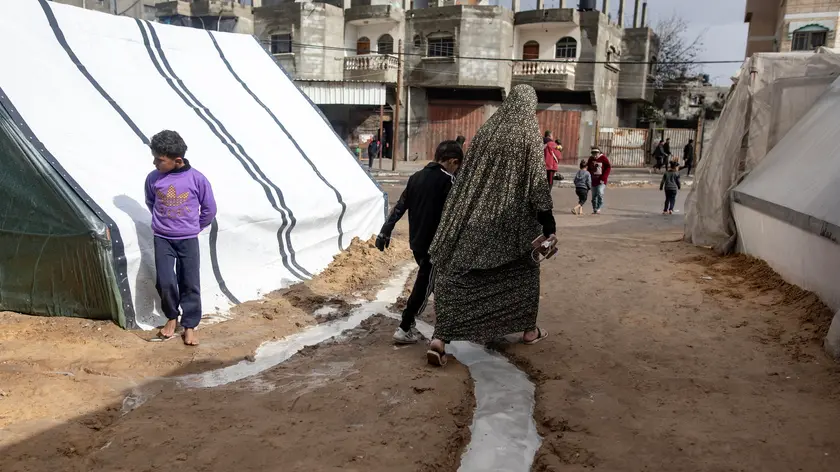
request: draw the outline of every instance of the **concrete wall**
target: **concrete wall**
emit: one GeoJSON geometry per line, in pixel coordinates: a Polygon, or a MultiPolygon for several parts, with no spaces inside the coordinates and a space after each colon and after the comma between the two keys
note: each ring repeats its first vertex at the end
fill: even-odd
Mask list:
{"type": "Polygon", "coordinates": [[[277,6],[262,7],[255,9],[255,18],[254,33],[266,45],[272,34],[292,34],[293,42],[299,43],[293,47],[293,56],[279,58],[281,63],[296,79],[307,80],[343,80],[344,34],[344,23],[343,8],[323,3],[299,3],[285,2],[277,6]],[[324,47],[304,47],[300,45],[315,45],[324,47]],[[288,63],[293,61],[293,67],[288,63]]]}
{"type": "Polygon", "coordinates": [[[461,22],[460,13],[461,7],[455,7],[416,9],[406,12],[406,38],[414,54],[405,57],[404,65],[408,83],[413,86],[457,86],[459,70],[455,59],[443,58],[424,58],[426,51],[426,38],[433,34],[451,34],[456,38],[455,51],[456,56],[460,53],[458,38],[460,31],[461,22]],[[413,41],[414,36],[420,36],[422,43],[421,48],[414,48],[413,41]]]}
{"type": "Polygon", "coordinates": [[[622,64],[622,68],[618,95],[619,99],[637,101],[653,101],[653,86],[649,79],[652,65],[646,64],[656,57],[658,52],[658,41],[652,30],[648,28],[631,28],[625,29],[622,42],[622,60],[626,62],[641,62],[645,64],[622,64]]]}
{"type": "Polygon", "coordinates": [[[599,62],[595,64],[578,64],[576,71],[576,91],[593,91],[594,98],[598,114],[598,121],[600,126],[611,127],[618,125],[618,118],[617,101],[619,81],[620,64],[603,64],[607,59],[607,51],[608,45],[621,46],[623,32],[622,28],[607,21],[607,17],[598,11],[580,12],[581,30],[581,61],[599,62]]]}
{"type": "Polygon", "coordinates": [[[494,58],[513,58],[513,13],[509,10],[494,6],[470,6],[458,5],[438,8],[417,9],[407,12],[406,36],[407,48],[412,53],[405,58],[406,76],[408,83],[413,86],[440,87],[455,87],[459,86],[500,88],[507,89],[510,85],[510,62],[496,61],[444,58],[425,58],[425,43],[430,34],[452,34],[455,38],[455,56],[494,58]],[[415,48],[413,42],[416,35],[420,35],[424,47],[415,48]]]}
{"type": "MultiPolygon", "coordinates": [[[[461,56],[470,57],[505,59],[513,57],[513,13],[505,8],[490,6],[462,6],[462,10],[458,50],[461,56]]],[[[508,90],[511,82],[511,67],[510,62],[481,60],[459,59],[459,86],[498,87],[508,90]]]]}

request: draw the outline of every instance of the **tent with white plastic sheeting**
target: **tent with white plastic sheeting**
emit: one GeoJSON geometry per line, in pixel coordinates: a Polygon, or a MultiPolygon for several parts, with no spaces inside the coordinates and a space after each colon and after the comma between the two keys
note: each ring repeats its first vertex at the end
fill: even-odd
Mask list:
{"type": "Polygon", "coordinates": [[[721,253],[729,253],[736,249],[737,232],[731,209],[731,191],[744,176],[750,173],[811,107],[840,73],[840,56],[824,48],[817,53],[790,53],[756,54],[745,62],[735,87],[728,98],[711,141],[697,167],[695,181],[686,203],[686,219],[685,238],[696,245],[711,246],[721,253]]]}
{"type": "Polygon", "coordinates": [[[383,224],[386,197],[306,96],[302,94],[253,37],[164,25],[97,13],[40,0],[5,2],[0,26],[0,176],[0,309],[36,314],[113,319],[122,326],[147,328],[160,323],[149,214],[144,202],[144,179],[153,168],[148,142],[152,135],[167,128],[178,131],[189,145],[188,158],[212,183],[219,212],[210,229],[200,235],[202,298],[205,313],[226,312],[232,305],[303,280],[324,269],[355,237],[368,238],[383,224]]]}
{"type": "Polygon", "coordinates": [[[815,293],[832,309],[840,310],[840,203],[840,80],[836,80],[785,136],[732,192],[733,212],[738,234],[738,251],[763,259],[786,280],[815,293]]]}

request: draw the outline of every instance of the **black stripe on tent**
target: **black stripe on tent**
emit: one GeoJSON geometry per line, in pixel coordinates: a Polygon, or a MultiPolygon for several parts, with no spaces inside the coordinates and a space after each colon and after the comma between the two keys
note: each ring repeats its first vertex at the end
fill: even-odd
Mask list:
{"type": "MultiPolygon", "coordinates": [[[[284,233],[289,224],[286,214],[284,202],[279,202],[283,209],[279,207],[269,186],[268,180],[246,153],[240,155],[235,147],[220,133],[217,124],[221,129],[221,125],[205,107],[193,97],[195,104],[191,102],[175,83],[176,80],[186,92],[187,89],[174,73],[174,78],[167,76],[154,52],[150,38],[141,20],[136,19],[143,41],[153,65],[175,93],[185,102],[208,127],[211,131],[240,163],[252,179],[262,187],[270,204],[281,216],[281,225],[277,235],[282,263],[291,274],[302,280],[308,278],[296,270],[297,264],[293,264],[293,250],[289,246],[289,252],[285,251],[287,245],[284,239],[284,233]],[[209,118],[202,113],[204,110],[216,123],[211,122],[209,118]],[[265,180],[261,180],[255,172],[255,169],[265,180]],[[253,165],[253,170],[249,164],[253,165]]],[[[162,60],[164,57],[161,49],[156,46],[162,60]]],[[[153,36],[155,33],[149,24],[153,36]]],[[[310,277],[308,272],[303,271],[310,277]]],[[[230,141],[234,141],[231,136],[230,141]]]]}
{"type": "Polygon", "coordinates": [[[69,46],[63,34],[51,9],[46,0],[38,0],[41,6],[53,31],[56,38],[71,60],[77,67],[80,72],[84,75],[91,84],[124,120],[143,143],[148,145],[150,141],[139,129],[133,121],[129,118],[125,112],[98,83],[90,74],[69,46]]]}
{"type": "Polygon", "coordinates": [[[7,95],[0,86],[0,103],[8,112],[19,128],[31,143],[78,196],[108,227],[112,247],[113,265],[122,303],[126,328],[131,329],[137,328],[135,314],[127,272],[127,267],[124,247],[119,229],[115,223],[110,217],[82,188],[61,165],[54,156],[36,136],[30,127],[16,109],[7,95]]]}
{"type": "Polygon", "coordinates": [[[221,59],[233,77],[255,101],[259,105],[265,110],[276,124],[291,142],[300,154],[310,166],[319,179],[333,191],[341,207],[341,211],[337,223],[337,227],[339,234],[338,243],[340,251],[344,249],[342,244],[343,238],[342,221],[346,213],[347,207],[340,192],[324,177],[302,149],[294,137],[290,134],[286,128],[277,117],[252,91],[234,70],[213,35],[209,29],[207,32],[221,59]]]}
{"type": "Polygon", "coordinates": [[[218,260],[217,245],[219,227],[215,217],[211,224],[211,230],[209,236],[210,248],[211,264],[214,275],[219,284],[220,289],[231,302],[237,305],[241,303],[229,290],[222,278],[218,260]]]}
{"type": "Polygon", "coordinates": [[[249,174],[263,186],[273,206],[282,215],[282,224],[278,232],[278,237],[283,263],[292,274],[301,279],[311,278],[312,274],[296,262],[296,254],[292,246],[290,234],[296,225],[296,219],[292,211],[286,204],[282,190],[267,177],[257,164],[207,107],[200,102],[172,69],[163,51],[157,34],[152,24],[147,21],[136,20],[143,36],[144,42],[151,58],[158,71],[187,105],[191,107],[238,160],[247,168],[246,160],[252,167],[254,171],[262,180],[258,179],[249,169],[249,174]],[[148,27],[155,50],[160,58],[160,62],[155,55],[143,25],[148,27]],[[268,187],[274,188],[280,208],[276,205],[268,187]],[[161,64],[167,69],[169,76],[161,69],[161,64]],[[283,243],[288,250],[288,259],[283,243]],[[176,82],[180,88],[176,87],[176,82]]]}
{"type": "MultiPolygon", "coordinates": [[[[56,38],[71,60],[89,82],[112,107],[145,145],[149,145],[150,141],[127,114],[93,77],[71,49],[48,3],[44,0],[39,0],[40,5],[56,38]]],[[[121,294],[129,294],[127,303],[130,307],[131,321],[129,327],[128,312],[126,314],[128,328],[137,328],[134,308],[127,276],[127,265],[122,240],[120,236],[119,229],[105,212],[73,181],[71,185],[83,193],[82,198],[96,206],[95,210],[99,215],[103,215],[103,221],[110,226],[111,234],[117,237],[119,243],[113,245],[115,264],[115,270],[120,286],[121,294]]],[[[218,285],[222,288],[226,286],[220,271],[214,271],[218,285]]],[[[227,297],[233,304],[240,304],[232,294],[227,297]]],[[[211,241],[211,254],[217,250],[211,241]]],[[[66,171],[61,173],[66,176],[66,171]]]]}
{"type": "Polygon", "coordinates": [[[277,66],[295,87],[298,91],[321,117],[327,126],[333,133],[335,137],[345,144],[345,148],[350,156],[356,164],[360,166],[374,185],[382,192],[384,203],[384,215],[387,220],[390,211],[388,194],[370,172],[358,159],[354,152],[338,134],[320,108],[303,91],[285,69],[280,65],[263,45],[257,37],[252,35],[253,39],[264,52],[277,66]]]}

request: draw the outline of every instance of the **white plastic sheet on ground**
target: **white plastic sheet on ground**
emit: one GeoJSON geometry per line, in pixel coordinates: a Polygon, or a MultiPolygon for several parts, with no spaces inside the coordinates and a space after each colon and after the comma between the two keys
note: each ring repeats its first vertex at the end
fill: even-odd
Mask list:
{"type": "Polygon", "coordinates": [[[211,181],[218,204],[217,228],[200,236],[202,264],[202,300],[205,312],[225,312],[234,302],[252,299],[321,271],[355,237],[367,238],[378,230],[384,219],[383,195],[320,114],[253,37],[158,24],[92,12],[40,0],[4,2],[0,25],[0,87],[37,137],[85,193],[113,220],[125,251],[126,271],[117,275],[135,313],[138,326],[149,327],[159,323],[150,219],[144,200],[143,183],[153,164],[146,140],[163,129],[177,130],[188,143],[190,163],[211,181]]]}
{"type": "Polygon", "coordinates": [[[698,164],[695,181],[686,203],[687,217],[685,238],[697,245],[712,246],[720,252],[730,252],[735,249],[736,229],[731,209],[730,192],[743,176],[751,172],[800,119],[823,93],[840,72],[840,56],[828,49],[815,53],[756,54],[745,62],[733,91],[728,99],[710,144],[698,164]]]}

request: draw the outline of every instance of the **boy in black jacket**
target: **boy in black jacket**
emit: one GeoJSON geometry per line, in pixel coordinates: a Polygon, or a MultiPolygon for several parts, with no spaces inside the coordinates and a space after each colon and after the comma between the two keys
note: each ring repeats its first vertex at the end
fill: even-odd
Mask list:
{"type": "Polygon", "coordinates": [[[420,335],[415,328],[415,317],[423,311],[433,288],[433,269],[428,252],[441,219],[446,199],[454,181],[454,175],[463,160],[463,149],[456,141],[444,141],[437,147],[434,161],[410,177],[405,189],[381,230],[376,240],[376,247],[381,251],[388,247],[394,227],[407,210],[409,214],[409,229],[410,245],[419,268],[415,283],[402,315],[402,322],[393,337],[397,344],[412,344],[420,341],[420,335]]]}

